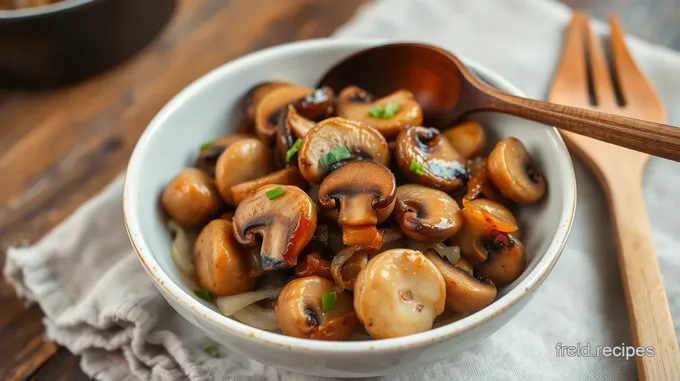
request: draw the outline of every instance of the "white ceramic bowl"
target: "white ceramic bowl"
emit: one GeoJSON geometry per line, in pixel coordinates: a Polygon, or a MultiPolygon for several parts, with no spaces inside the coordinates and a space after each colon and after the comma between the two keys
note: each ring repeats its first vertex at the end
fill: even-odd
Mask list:
{"type": "MultiPolygon", "coordinates": [[[[164,226],[158,198],[165,185],[182,169],[191,165],[201,143],[235,130],[242,116],[238,101],[251,86],[264,80],[280,79],[312,86],[328,68],[353,52],[379,43],[379,41],[320,39],[282,45],[245,56],[221,66],[190,85],[165,106],[149,125],[136,146],[129,164],[124,193],[125,220],[131,241],[149,277],[167,301],[185,318],[215,340],[234,350],[263,363],[306,374],[340,377],[362,377],[388,374],[418,367],[450,357],[481,342],[514,317],[549,274],[564,247],[573,220],[576,198],[575,178],[571,160],[557,130],[508,116],[489,114],[476,116],[486,129],[492,142],[504,137],[516,136],[525,144],[545,174],[549,185],[547,197],[539,204],[523,208],[519,214],[528,258],[528,268],[519,279],[501,291],[497,300],[482,311],[427,332],[401,338],[367,341],[328,342],[299,339],[253,328],[221,315],[215,308],[194,297],[190,285],[184,282],[170,259],[170,237],[164,226]]],[[[509,93],[521,95],[519,90],[502,78],[472,61],[463,59],[485,82],[509,93]]]]}

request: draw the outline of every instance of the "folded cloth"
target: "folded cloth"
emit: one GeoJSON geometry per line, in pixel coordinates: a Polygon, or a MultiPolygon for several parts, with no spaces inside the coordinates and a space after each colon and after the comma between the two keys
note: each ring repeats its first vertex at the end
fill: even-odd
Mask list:
{"type": "MultiPolygon", "coordinates": [[[[89,375],[99,380],[226,380],[300,380],[317,379],[265,366],[217,345],[219,359],[205,354],[204,347],[212,342],[172,310],[149,281],[131,248],[122,223],[122,182],[120,178],[33,247],[9,249],[4,274],[20,295],[39,304],[45,313],[46,337],[82,356],[81,368],[89,375]]],[[[617,346],[630,345],[631,340],[605,199],[588,170],[577,159],[578,205],[572,235],[560,260],[531,303],[517,317],[480,345],[428,368],[383,378],[387,380],[446,379],[486,380],[635,380],[635,360],[621,357],[574,357],[558,356],[557,345],[617,346]]],[[[554,2],[523,0],[380,0],[370,4],[336,34],[338,38],[359,36],[417,40],[433,43],[477,61],[502,75],[535,99],[544,97],[560,52],[563,29],[571,17],[568,8],[554,2]]],[[[680,241],[677,237],[680,215],[672,212],[680,210],[680,164],[660,159],[652,159],[645,178],[645,196],[676,329],[680,328],[680,241]]],[[[627,39],[632,53],[665,101],[671,124],[680,124],[680,96],[680,54],[631,38],[627,39]]]]}

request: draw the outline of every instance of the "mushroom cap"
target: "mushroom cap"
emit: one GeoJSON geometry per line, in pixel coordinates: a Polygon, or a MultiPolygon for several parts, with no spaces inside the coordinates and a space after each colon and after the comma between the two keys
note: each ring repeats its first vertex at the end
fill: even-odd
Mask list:
{"type": "Polygon", "coordinates": [[[396,191],[396,200],[394,217],[404,233],[414,240],[429,243],[440,242],[456,234],[463,225],[462,213],[456,201],[443,191],[416,184],[406,184],[398,187],[396,191]]]}
{"type": "Polygon", "coordinates": [[[320,88],[315,89],[310,93],[296,100],[292,105],[303,118],[320,121],[329,117],[333,114],[334,94],[333,90],[329,87],[324,86],[320,88]]]}
{"type": "Polygon", "coordinates": [[[446,285],[446,304],[448,308],[456,312],[474,313],[484,308],[492,303],[495,299],[497,292],[495,285],[489,281],[480,281],[471,275],[464,269],[453,265],[442,258],[433,250],[429,250],[423,254],[430,260],[442,275],[446,285]]]}
{"type": "Polygon", "coordinates": [[[508,138],[499,142],[490,154],[488,160],[487,167],[490,178],[502,194],[506,197],[518,203],[523,204],[535,202],[543,197],[546,191],[546,181],[528,152],[522,143],[517,138],[508,138]]]}
{"type": "Polygon", "coordinates": [[[228,296],[250,291],[252,284],[249,277],[250,270],[232,233],[232,222],[221,219],[217,219],[212,221],[204,227],[198,236],[194,248],[194,262],[198,284],[215,296],[228,296]]]}
{"type": "Polygon", "coordinates": [[[272,155],[271,151],[267,145],[258,139],[248,138],[235,142],[221,154],[217,162],[215,170],[215,179],[218,190],[224,200],[231,206],[236,206],[232,191],[232,187],[239,184],[262,177],[268,174],[273,170],[272,155]]]}
{"type": "Polygon", "coordinates": [[[526,268],[526,258],[524,246],[521,241],[510,234],[495,231],[480,241],[483,250],[487,251],[488,259],[484,262],[474,266],[480,276],[489,280],[498,285],[505,285],[511,283],[519,277],[526,268]]]}
{"type": "Polygon", "coordinates": [[[214,177],[216,163],[219,157],[224,151],[228,147],[235,142],[241,140],[248,138],[255,138],[251,135],[242,133],[238,133],[220,137],[212,141],[209,147],[201,149],[195,163],[195,167],[202,170],[212,177],[214,177]]]}
{"type": "Polygon", "coordinates": [[[276,88],[267,93],[260,101],[255,109],[255,130],[258,137],[264,141],[269,142],[273,141],[276,133],[276,127],[278,123],[282,112],[287,105],[294,103],[299,99],[315,91],[311,88],[291,85],[276,88]]]}
{"type": "Polygon", "coordinates": [[[296,265],[299,254],[310,241],[314,234],[317,222],[317,213],[315,204],[307,194],[296,186],[265,185],[243,200],[237,208],[233,218],[234,237],[242,244],[253,247],[258,244],[257,236],[262,236],[262,242],[260,256],[260,266],[265,271],[292,267],[296,265]],[[278,187],[282,188],[283,194],[270,200],[266,192],[278,187]]]}
{"type": "Polygon", "coordinates": [[[287,162],[287,154],[290,149],[298,138],[302,139],[306,134],[310,130],[317,124],[311,120],[301,116],[293,105],[288,105],[285,114],[276,127],[276,148],[279,160],[283,164],[297,163],[293,161],[295,157],[291,158],[290,162],[287,162]]]}
{"type": "Polygon", "coordinates": [[[418,103],[413,99],[413,94],[406,90],[398,90],[389,95],[379,99],[373,100],[371,96],[363,90],[355,86],[350,86],[342,90],[339,95],[337,105],[337,112],[338,116],[349,119],[361,121],[373,127],[385,136],[386,139],[394,139],[406,126],[415,125],[421,125],[423,118],[422,110],[418,103]],[[368,112],[375,107],[383,107],[389,103],[394,104],[400,107],[392,118],[388,119],[374,118],[368,112]]]}
{"type": "Polygon", "coordinates": [[[351,296],[335,285],[331,280],[318,276],[310,276],[302,278],[294,279],[285,286],[279,295],[278,300],[274,307],[277,320],[283,333],[289,336],[319,340],[329,340],[336,341],[347,340],[351,335],[357,319],[353,309],[351,296]],[[335,291],[337,297],[334,308],[330,310],[323,310],[322,296],[335,291]]]}
{"type": "Polygon", "coordinates": [[[396,184],[394,176],[388,168],[376,162],[360,160],[348,162],[332,172],[321,182],[318,193],[319,206],[326,211],[338,210],[337,223],[341,226],[356,226],[375,225],[382,222],[378,217],[378,210],[387,209],[380,214],[384,221],[394,208],[396,189],[396,184]]]}
{"type": "Polygon", "coordinates": [[[278,184],[276,185],[291,185],[303,188],[307,187],[307,183],[302,177],[296,167],[288,167],[259,178],[233,186],[232,189],[232,193],[236,206],[247,197],[255,192],[264,185],[278,184]]]}
{"type": "Polygon", "coordinates": [[[464,164],[464,159],[445,138],[442,138],[437,128],[432,128],[417,126],[413,126],[405,129],[397,136],[396,155],[400,170],[413,181],[425,185],[442,190],[448,193],[454,192],[463,186],[468,174],[464,164]],[[416,162],[421,166],[425,173],[421,175],[410,170],[412,162],[416,162]]]}
{"type": "Polygon", "coordinates": [[[272,91],[278,88],[289,86],[294,86],[288,82],[278,81],[268,81],[266,82],[262,82],[254,86],[247,92],[244,100],[246,107],[246,116],[248,123],[253,123],[255,119],[255,114],[257,107],[264,97],[272,91]]]}
{"type": "Polygon", "coordinates": [[[165,188],[161,196],[161,203],[170,218],[182,226],[187,228],[200,227],[219,211],[223,204],[213,180],[206,173],[194,168],[189,168],[184,170],[174,177],[165,188]]]}
{"type": "Polygon", "coordinates": [[[484,150],[486,142],[486,134],[482,127],[475,121],[467,121],[450,128],[442,133],[445,138],[447,139],[457,152],[465,158],[470,158],[481,154],[484,150]]]}
{"type": "Polygon", "coordinates": [[[433,320],[444,311],[446,295],[445,282],[439,270],[420,251],[405,249],[391,249],[376,255],[360,273],[354,285],[354,306],[359,320],[363,322],[367,332],[374,338],[382,339],[404,336],[426,331],[432,328],[433,320]]]}
{"type": "Polygon", "coordinates": [[[298,151],[298,164],[302,175],[309,183],[320,183],[323,178],[332,168],[325,168],[320,164],[320,159],[335,149],[341,147],[346,147],[354,158],[369,159],[388,167],[390,159],[390,152],[385,139],[376,129],[357,121],[335,117],[324,120],[307,132],[298,151]]]}

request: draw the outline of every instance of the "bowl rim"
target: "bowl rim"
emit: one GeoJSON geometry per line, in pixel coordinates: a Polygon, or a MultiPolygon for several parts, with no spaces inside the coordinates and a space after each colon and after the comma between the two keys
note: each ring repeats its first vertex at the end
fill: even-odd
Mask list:
{"type": "MultiPolygon", "coordinates": [[[[484,309],[454,322],[417,334],[395,338],[367,341],[328,342],[297,338],[254,328],[227,317],[209,308],[178,286],[160,267],[143,235],[139,221],[133,218],[134,204],[141,202],[135,198],[135,189],[126,175],[124,187],[123,208],[125,227],[135,252],[155,286],[163,289],[178,302],[193,316],[198,316],[246,340],[254,340],[269,347],[283,348],[294,351],[312,351],[330,354],[355,354],[370,351],[395,351],[432,344],[473,329],[497,317],[535,290],[545,279],[552,269],[563,250],[572,227],[576,204],[576,182],[574,168],[564,141],[556,128],[551,127],[554,135],[553,146],[558,158],[558,167],[566,176],[564,194],[557,230],[543,256],[533,270],[509,292],[484,309]]],[[[359,49],[386,43],[411,41],[401,40],[397,41],[367,38],[319,38],[278,45],[248,54],[220,66],[199,78],[182,90],[163,107],[144,130],[132,153],[127,170],[127,174],[133,173],[142,166],[145,147],[179,106],[219,78],[248,66],[253,62],[272,59],[279,55],[318,49],[359,49]]],[[[483,78],[504,91],[523,97],[521,91],[498,74],[467,58],[458,56],[467,65],[483,78]]]]}
{"type": "Polygon", "coordinates": [[[26,8],[11,10],[0,10],[0,20],[6,20],[21,19],[45,16],[51,14],[69,10],[86,4],[96,2],[102,0],[65,0],[49,4],[26,8]]]}

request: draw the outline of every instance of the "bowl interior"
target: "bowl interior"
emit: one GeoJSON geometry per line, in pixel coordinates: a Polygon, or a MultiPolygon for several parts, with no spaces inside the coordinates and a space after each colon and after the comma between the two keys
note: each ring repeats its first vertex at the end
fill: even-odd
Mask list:
{"type": "MultiPolygon", "coordinates": [[[[158,198],[165,185],[181,170],[192,165],[201,144],[219,136],[235,131],[243,117],[240,101],[244,93],[254,85],[265,80],[285,80],[305,85],[314,85],[326,69],[352,53],[375,43],[337,40],[317,40],[272,48],[234,61],[210,73],[183,91],[164,108],[147,129],[136,147],[129,165],[125,188],[125,213],[130,235],[153,281],[169,289],[182,303],[191,303],[191,309],[205,314],[199,303],[208,308],[217,310],[193,296],[193,285],[181,276],[173,264],[170,255],[170,236],[164,225],[164,218],[159,206],[158,198]]],[[[575,186],[573,168],[564,144],[555,129],[503,115],[487,113],[477,115],[473,118],[481,122],[490,137],[489,148],[501,138],[515,136],[524,143],[547,178],[549,190],[545,199],[537,204],[520,208],[518,215],[528,258],[528,268],[518,280],[501,290],[500,296],[493,305],[478,313],[457,321],[456,325],[474,324],[494,313],[501,313],[505,304],[521,297],[535,288],[551,269],[563,246],[571,224],[575,199],[575,186]]],[[[484,81],[507,92],[522,95],[505,81],[474,63],[464,60],[484,81]]],[[[246,328],[217,313],[212,316],[237,330],[246,328]]],[[[449,322],[457,317],[451,317],[443,323],[449,322]]]]}

